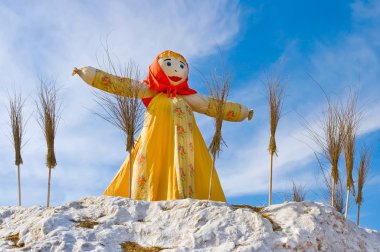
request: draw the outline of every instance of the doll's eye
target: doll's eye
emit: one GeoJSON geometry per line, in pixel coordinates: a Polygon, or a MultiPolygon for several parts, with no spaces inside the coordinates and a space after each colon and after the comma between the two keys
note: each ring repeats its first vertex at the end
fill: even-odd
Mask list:
{"type": "Polygon", "coordinates": [[[180,66],[181,69],[184,69],[184,65],[182,63],[180,66]]]}
{"type": "Polygon", "coordinates": [[[171,62],[167,62],[167,64],[166,62],[167,66],[171,66],[171,62]]]}

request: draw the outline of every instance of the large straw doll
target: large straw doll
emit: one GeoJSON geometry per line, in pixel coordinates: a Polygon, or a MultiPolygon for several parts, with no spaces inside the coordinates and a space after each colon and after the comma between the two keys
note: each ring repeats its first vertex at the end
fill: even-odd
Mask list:
{"type": "MultiPolygon", "coordinates": [[[[129,96],[131,88],[138,88],[138,95],[147,107],[144,121],[144,125],[133,150],[131,157],[127,157],[113,180],[105,191],[103,195],[129,197],[129,179],[132,175],[132,199],[152,201],[188,198],[208,199],[211,169],[213,168],[211,157],[194,118],[193,111],[211,116],[215,116],[217,102],[212,98],[199,94],[188,86],[188,64],[183,56],[173,51],[165,51],[158,55],[150,66],[147,78],[143,81],[125,81],[121,78],[91,67],[85,67],[73,70],[88,84],[102,90],[119,95],[129,96]],[[133,164],[132,174],[129,174],[129,161],[133,164]]],[[[224,112],[224,120],[236,122],[252,118],[253,111],[238,103],[226,102],[224,112]]],[[[226,200],[217,174],[215,170],[213,175],[211,200],[226,202],[226,200]]]]}

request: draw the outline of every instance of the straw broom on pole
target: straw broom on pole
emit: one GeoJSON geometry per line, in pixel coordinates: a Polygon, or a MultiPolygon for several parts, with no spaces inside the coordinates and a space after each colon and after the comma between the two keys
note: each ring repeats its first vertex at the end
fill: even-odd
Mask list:
{"type": "Polygon", "coordinates": [[[339,158],[342,151],[344,136],[345,133],[344,128],[344,124],[343,117],[341,112],[336,104],[332,104],[329,99],[328,104],[328,109],[325,117],[322,121],[322,133],[321,135],[310,127],[309,130],[316,144],[321,148],[322,154],[329,162],[331,167],[331,183],[326,183],[328,189],[330,193],[330,198],[332,207],[336,207],[336,202],[335,195],[337,192],[336,185],[340,182],[338,165],[339,163],[339,158]]]}
{"type": "Polygon", "coordinates": [[[342,113],[339,110],[337,106],[333,106],[329,106],[328,114],[325,126],[326,148],[326,153],[331,165],[331,180],[332,178],[331,187],[331,201],[332,207],[336,207],[335,195],[336,191],[335,187],[339,182],[340,178],[339,173],[339,158],[342,151],[344,138],[344,122],[342,117],[342,113]]]}
{"type": "MultiPolygon", "coordinates": [[[[332,207],[336,207],[340,208],[341,202],[340,203],[341,197],[340,187],[336,188],[337,185],[340,186],[339,170],[338,168],[340,155],[342,151],[345,134],[345,128],[344,115],[336,103],[334,105],[326,95],[328,103],[328,109],[324,117],[321,122],[321,133],[315,129],[308,122],[306,127],[314,142],[320,147],[321,151],[321,155],[329,161],[331,170],[330,177],[331,181],[327,181],[327,177],[321,168],[323,174],[327,188],[329,192],[332,207]],[[335,198],[337,193],[338,198],[335,198]]],[[[316,156],[319,164],[322,169],[321,164],[317,155],[316,156]]]]}
{"type": "Polygon", "coordinates": [[[45,139],[46,139],[47,149],[46,164],[49,171],[48,176],[48,184],[47,203],[47,207],[51,206],[50,205],[50,196],[51,174],[51,170],[56,167],[57,163],[55,153],[55,141],[56,133],[58,125],[59,117],[59,109],[57,106],[57,90],[53,82],[49,85],[45,81],[41,80],[41,85],[38,94],[37,110],[38,112],[38,122],[40,126],[44,133],[45,139]]]}
{"type": "Polygon", "coordinates": [[[273,166],[273,157],[275,153],[277,157],[277,148],[275,136],[276,131],[279,120],[281,116],[281,112],[283,103],[283,89],[281,86],[279,81],[268,80],[268,99],[270,111],[270,132],[271,136],[270,137],[269,148],[268,148],[270,155],[270,168],[269,185],[269,189],[268,204],[271,205],[272,203],[272,188],[273,166]]]}
{"type": "MultiPolygon", "coordinates": [[[[99,104],[103,111],[103,113],[95,113],[100,117],[118,128],[125,134],[126,140],[125,142],[126,146],[126,150],[129,154],[129,183],[129,198],[132,198],[132,172],[133,168],[132,159],[132,155],[135,144],[135,135],[142,128],[143,108],[142,103],[138,96],[140,89],[140,85],[134,85],[134,80],[139,80],[139,70],[131,63],[122,71],[123,80],[126,84],[125,89],[128,89],[129,96],[111,95],[104,93],[95,93],[97,100],[96,102],[99,104]]],[[[125,90],[122,92],[118,90],[112,90],[116,93],[125,93],[125,90]]],[[[115,68],[111,68],[115,71],[115,68]]]]}
{"type": "Polygon", "coordinates": [[[215,72],[212,76],[210,81],[207,81],[207,85],[209,90],[210,95],[216,102],[215,118],[214,119],[215,132],[211,142],[209,146],[209,150],[212,155],[212,167],[210,177],[209,188],[209,192],[208,199],[211,200],[213,173],[214,173],[216,157],[220,153],[221,149],[221,144],[225,143],[222,137],[222,128],[224,112],[224,106],[228,96],[230,87],[230,81],[229,76],[223,75],[220,79],[215,72]]]}
{"type": "MultiPolygon", "coordinates": [[[[335,187],[337,184],[341,185],[340,182],[338,165],[339,163],[339,158],[342,151],[345,131],[344,128],[344,116],[339,109],[337,105],[332,103],[331,100],[321,85],[310,75],[309,76],[319,87],[322,91],[328,103],[328,109],[327,113],[325,117],[322,121],[322,134],[315,130],[309,125],[307,125],[307,128],[314,141],[321,149],[322,154],[329,162],[331,166],[331,182],[326,183],[328,189],[330,193],[331,204],[334,208],[337,202],[340,206],[340,186],[337,190],[335,187]],[[339,195],[337,201],[335,201],[335,194],[339,195]]],[[[326,179],[325,173],[323,174],[325,178],[326,179]]]]}
{"type": "Polygon", "coordinates": [[[369,171],[370,167],[370,161],[371,157],[370,154],[366,148],[364,148],[361,154],[360,162],[358,172],[358,177],[357,188],[358,190],[356,199],[357,209],[357,225],[361,224],[360,223],[360,214],[361,206],[363,199],[363,188],[368,178],[369,171]]]}
{"type": "Polygon", "coordinates": [[[25,124],[24,124],[22,111],[24,106],[24,102],[21,95],[14,94],[13,98],[10,97],[9,102],[9,108],[10,124],[12,131],[12,140],[15,152],[15,164],[18,170],[18,205],[21,206],[21,191],[20,170],[20,165],[24,163],[21,155],[21,151],[25,124]]]}
{"type": "Polygon", "coordinates": [[[356,96],[351,95],[348,100],[348,102],[344,116],[345,131],[345,135],[343,145],[346,169],[346,197],[345,216],[346,220],[348,216],[348,209],[349,205],[350,193],[352,191],[354,197],[355,195],[355,189],[354,182],[352,176],[354,162],[355,148],[357,129],[360,117],[360,116],[356,111],[356,96]]]}

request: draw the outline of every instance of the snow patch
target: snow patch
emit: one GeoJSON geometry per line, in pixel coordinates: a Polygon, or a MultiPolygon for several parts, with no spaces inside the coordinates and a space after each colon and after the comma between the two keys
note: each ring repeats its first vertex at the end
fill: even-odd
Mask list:
{"type": "Polygon", "coordinates": [[[220,202],[190,199],[150,202],[131,200],[125,198],[101,196],[99,197],[89,197],[60,206],[48,209],[37,206],[27,208],[19,207],[0,207],[0,248],[12,251],[34,250],[41,251],[122,251],[121,244],[128,242],[145,247],[156,247],[168,251],[288,251],[294,250],[309,251],[380,251],[380,232],[361,228],[350,221],[346,221],[343,216],[332,208],[319,203],[307,202],[289,202],[264,208],[239,207],[220,202]],[[17,234],[19,239],[11,241],[9,237],[17,234]]]}

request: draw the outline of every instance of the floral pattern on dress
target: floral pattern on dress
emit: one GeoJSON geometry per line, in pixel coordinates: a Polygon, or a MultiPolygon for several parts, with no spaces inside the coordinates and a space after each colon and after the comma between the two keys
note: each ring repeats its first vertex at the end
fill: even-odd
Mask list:
{"type": "Polygon", "coordinates": [[[192,153],[194,151],[194,147],[192,142],[189,143],[189,148],[192,153]]]}
{"type": "Polygon", "coordinates": [[[182,109],[178,107],[175,107],[174,110],[174,114],[178,116],[178,117],[182,117],[184,113],[182,109]]]}
{"type": "Polygon", "coordinates": [[[193,197],[194,193],[192,186],[193,185],[189,185],[188,188],[188,194],[190,195],[188,195],[191,199],[193,197]]]}
{"type": "Polygon", "coordinates": [[[145,156],[140,154],[141,155],[139,155],[137,160],[138,164],[142,164],[145,160],[146,159],[145,156]]]}
{"type": "MultiPolygon", "coordinates": [[[[226,101],[223,106],[223,120],[232,121],[238,121],[241,115],[242,111],[242,109],[241,104],[235,103],[230,102],[226,101]]],[[[211,117],[215,117],[217,112],[217,107],[219,106],[219,102],[215,99],[210,97],[208,99],[208,106],[206,111],[205,114],[211,116],[211,117]]]]}
{"type": "Polygon", "coordinates": [[[138,183],[138,187],[139,189],[143,189],[144,188],[146,183],[146,179],[144,175],[140,175],[138,178],[137,183],[138,183]]]}
{"type": "Polygon", "coordinates": [[[192,165],[190,162],[189,167],[190,176],[194,176],[194,168],[193,163],[192,165]]]}
{"type": "Polygon", "coordinates": [[[179,126],[181,125],[176,125],[177,132],[181,135],[187,134],[186,133],[186,132],[184,128],[185,127],[179,126]]]}
{"type": "Polygon", "coordinates": [[[186,174],[183,168],[180,168],[180,175],[182,182],[184,182],[186,178],[186,174]]]}
{"type": "MultiPolygon", "coordinates": [[[[172,104],[173,118],[173,123],[175,126],[175,137],[174,137],[176,149],[175,154],[175,164],[177,185],[180,198],[184,198],[191,197],[189,191],[189,184],[193,188],[195,178],[192,169],[189,165],[194,163],[194,157],[193,136],[192,132],[193,130],[193,126],[194,116],[191,107],[187,104],[185,100],[181,99],[171,99],[172,104]]],[[[194,192],[191,193],[194,195],[194,192]]]]}
{"type": "Polygon", "coordinates": [[[231,110],[230,109],[227,113],[227,118],[230,120],[234,118],[235,118],[235,111],[231,110]]]}
{"type": "Polygon", "coordinates": [[[191,107],[186,104],[185,109],[186,107],[186,110],[190,116],[193,115],[193,111],[192,111],[191,107]]]}
{"type": "Polygon", "coordinates": [[[183,145],[178,145],[178,151],[181,157],[181,158],[185,158],[183,157],[187,154],[186,153],[185,149],[183,145]]]}
{"type": "Polygon", "coordinates": [[[112,83],[110,78],[106,75],[105,74],[102,78],[102,84],[105,86],[110,86],[112,83]]]}
{"type": "Polygon", "coordinates": [[[127,96],[132,96],[131,90],[132,90],[134,85],[132,80],[125,77],[114,76],[114,75],[105,72],[100,70],[96,69],[95,76],[91,85],[102,90],[108,92],[118,95],[127,96]]]}
{"type": "Polygon", "coordinates": [[[190,132],[194,131],[193,130],[193,124],[191,121],[189,124],[188,122],[188,127],[190,132]]]}

